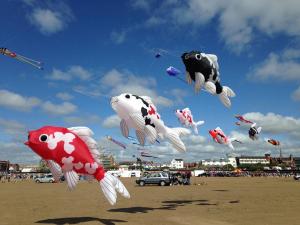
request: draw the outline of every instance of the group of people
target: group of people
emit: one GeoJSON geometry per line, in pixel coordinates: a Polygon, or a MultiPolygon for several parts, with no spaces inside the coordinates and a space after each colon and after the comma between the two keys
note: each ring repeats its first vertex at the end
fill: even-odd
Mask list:
{"type": "Polygon", "coordinates": [[[170,173],[170,178],[171,182],[170,185],[190,185],[191,183],[190,184],[190,179],[192,175],[190,171],[185,171],[187,172],[182,172],[170,173]]]}

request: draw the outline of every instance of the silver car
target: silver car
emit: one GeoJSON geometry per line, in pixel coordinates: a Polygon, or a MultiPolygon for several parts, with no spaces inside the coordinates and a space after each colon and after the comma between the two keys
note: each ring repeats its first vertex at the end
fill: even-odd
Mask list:
{"type": "Polygon", "coordinates": [[[46,174],[48,175],[43,175],[39,177],[35,178],[35,182],[38,183],[52,183],[54,182],[54,178],[53,178],[52,174],[46,174]]]}

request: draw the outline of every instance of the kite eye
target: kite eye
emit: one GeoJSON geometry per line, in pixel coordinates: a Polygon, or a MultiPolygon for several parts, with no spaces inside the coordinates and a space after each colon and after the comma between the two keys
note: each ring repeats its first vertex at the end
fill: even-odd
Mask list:
{"type": "Polygon", "coordinates": [[[201,60],[201,55],[200,54],[196,54],[195,57],[197,60],[201,60]]]}
{"type": "Polygon", "coordinates": [[[182,110],[180,110],[180,113],[182,113],[182,110]]]}
{"type": "Polygon", "coordinates": [[[39,140],[42,142],[46,142],[48,138],[48,135],[46,134],[42,134],[41,136],[40,134],[39,140]]]}
{"type": "Polygon", "coordinates": [[[129,99],[131,97],[129,96],[131,95],[127,94],[124,96],[129,99]]]}

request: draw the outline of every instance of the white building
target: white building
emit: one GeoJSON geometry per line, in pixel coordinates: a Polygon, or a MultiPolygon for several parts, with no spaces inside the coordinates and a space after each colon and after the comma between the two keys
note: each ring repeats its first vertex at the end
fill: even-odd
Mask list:
{"type": "Polygon", "coordinates": [[[170,168],[178,169],[180,169],[184,168],[184,164],[183,159],[174,159],[171,161],[170,168]]]}
{"type": "Polygon", "coordinates": [[[264,156],[239,156],[241,157],[237,157],[237,160],[239,165],[242,164],[268,164],[270,163],[270,159],[269,159],[264,156]]]}
{"type": "Polygon", "coordinates": [[[232,165],[235,169],[237,166],[236,158],[234,157],[229,157],[226,159],[222,158],[218,160],[210,160],[212,159],[206,160],[202,160],[201,163],[202,165],[207,166],[219,166],[232,165]]]}

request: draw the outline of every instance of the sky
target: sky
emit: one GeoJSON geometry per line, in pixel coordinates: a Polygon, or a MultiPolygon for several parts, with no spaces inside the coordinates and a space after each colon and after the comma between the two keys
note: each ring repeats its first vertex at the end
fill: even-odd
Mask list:
{"type": "MultiPolygon", "coordinates": [[[[204,120],[205,124],[199,128],[199,135],[190,135],[183,138],[187,148],[187,153],[177,153],[166,140],[145,148],[149,153],[160,158],[153,161],[167,162],[174,158],[181,158],[187,161],[197,161],[210,158],[216,159],[225,157],[229,152],[238,155],[261,155],[268,153],[278,157],[279,149],[265,142],[264,138],[272,138],[280,140],[283,154],[300,156],[300,4],[297,0],[280,1],[256,0],[251,1],[193,0],[182,1],[176,0],[138,0],[102,2],[96,1],[85,3],[79,0],[69,1],[5,0],[1,2],[0,29],[0,45],[18,53],[44,63],[43,71],[5,56],[0,55],[0,160],[9,160],[14,163],[36,163],[41,159],[22,143],[27,140],[27,131],[39,128],[46,125],[69,127],[76,126],[88,126],[93,130],[95,138],[105,153],[114,155],[118,161],[133,160],[139,153],[136,146],[122,136],[119,127],[119,120],[110,106],[110,97],[127,92],[140,95],[147,95],[152,98],[165,124],[170,127],[181,126],[174,114],[175,109],[190,108],[195,120],[204,120]],[[174,66],[183,72],[180,76],[184,78],[184,66],[180,59],[181,54],[193,50],[218,55],[221,83],[233,89],[236,94],[230,109],[223,106],[217,97],[202,91],[196,94],[191,86],[167,75],[165,71],[167,67],[174,66]],[[228,147],[214,143],[207,131],[218,126],[229,136],[238,138],[244,144],[234,144],[235,150],[231,151],[228,147]],[[248,126],[236,126],[234,114],[240,114],[262,126],[262,132],[258,141],[251,141],[247,135],[248,126]],[[125,150],[106,139],[106,134],[128,145],[125,150]],[[163,55],[159,58],[154,58],[157,52],[163,55]]],[[[130,133],[133,137],[136,133],[131,129],[130,133]]]]}

